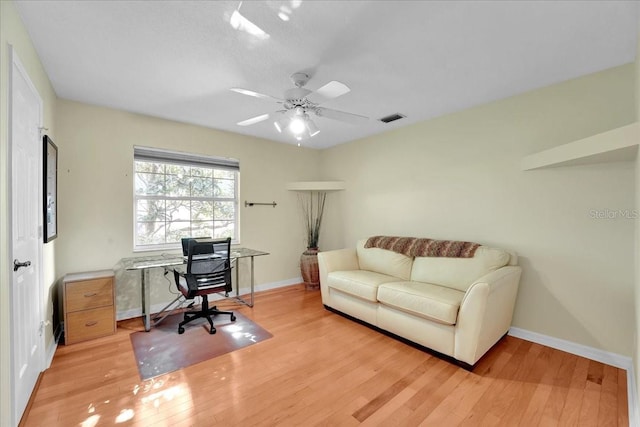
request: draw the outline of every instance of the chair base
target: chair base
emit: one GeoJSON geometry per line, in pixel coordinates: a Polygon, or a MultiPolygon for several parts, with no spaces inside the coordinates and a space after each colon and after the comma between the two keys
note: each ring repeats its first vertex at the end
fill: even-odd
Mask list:
{"type": "Polygon", "coordinates": [[[235,322],[236,318],[235,313],[228,311],[220,311],[215,307],[209,308],[207,295],[203,295],[201,308],[200,310],[188,311],[184,313],[184,320],[178,324],[178,333],[181,334],[185,333],[184,325],[194,320],[201,318],[206,318],[210,326],[209,334],[216,334],[216,329],[214,326],[212,318],[220,314],[230,315],[230,320],[235,322]]]}

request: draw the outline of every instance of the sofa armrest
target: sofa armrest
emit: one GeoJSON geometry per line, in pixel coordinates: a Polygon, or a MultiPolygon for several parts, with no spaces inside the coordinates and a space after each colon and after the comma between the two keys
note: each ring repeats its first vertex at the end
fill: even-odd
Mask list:
{"type": "Polygon", "coordinates": [[[342,249],[322,252],[318,252],[318,258],[320,281],[321,291],[323,303],[327,305],[327,297],[328,293],[327,282],[327,277],[330,272],[335,271],[342,271],[359,270],[359,266],[356,249],[354,248],[346,248],[342,249]]]}
{"type": "Polygon", "coordinates": [[[505,266],[486,275],[475,281],[468,289],[462,301],[458,315],[456,326],[454,358],[473,365],[510,329],[521,273],[521,266],[505,266]]]}

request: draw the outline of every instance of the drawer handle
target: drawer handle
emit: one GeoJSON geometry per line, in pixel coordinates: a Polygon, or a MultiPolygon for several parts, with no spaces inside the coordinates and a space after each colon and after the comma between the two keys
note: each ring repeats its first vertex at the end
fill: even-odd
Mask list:
{"type": "Polygon", "coordinates": [[[90,327],[94,326],[98,324],[98,321],[92,321],[85,323],[85,325],[86,327],[90,327]]]}
{"type": "Polygon", "coordinates": [[[88,297],[87,298],[96,296],[98,294],[95,292],[91,293],[86,293],[85,292],[84,297],[88,297]]]}

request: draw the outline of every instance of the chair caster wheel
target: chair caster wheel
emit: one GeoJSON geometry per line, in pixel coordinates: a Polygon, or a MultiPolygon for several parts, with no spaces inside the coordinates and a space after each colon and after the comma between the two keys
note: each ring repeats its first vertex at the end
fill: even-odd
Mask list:
{"type": "Polygon", "coordinates": [[[216,329],[213,327],[212,327],[209,332],[210,334],[214,334],[216,333],[216,329]]]}
{"type": "Polygon", "coordinates": [[[236,316],[233,314],[231,314],[230,320],[233,321],[237,320],[236,319],[236,316]]]}
{"type": "Polygon", "coordinates": [[[181,334],[182,334],[186,331],[185,330],[183,327],[179,327],[178,329],[178,333],[181,334]]]}

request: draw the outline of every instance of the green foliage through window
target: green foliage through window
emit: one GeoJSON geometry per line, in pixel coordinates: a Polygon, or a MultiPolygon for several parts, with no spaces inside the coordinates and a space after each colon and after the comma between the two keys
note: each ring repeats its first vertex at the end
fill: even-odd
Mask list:
{"type": "Polygon", "coordinates": [[[238,235],[238,171],[157,161],[136,159],[134,177],[135,199],[135,249],[173,246],[180,243],[182,237],[211,237],[215,238],[230,237],[235,241],[238,235]]]}

